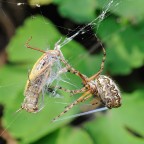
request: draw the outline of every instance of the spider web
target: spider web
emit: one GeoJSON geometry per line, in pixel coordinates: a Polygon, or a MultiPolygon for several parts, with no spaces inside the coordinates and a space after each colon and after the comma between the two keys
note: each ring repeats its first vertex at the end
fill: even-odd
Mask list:
{"type": "MultiPolygon", "coordinates": [[[[95,37],[95,34],[91,31],[96,28],[98,32],[98,29],[101,23],[108,15],[105,15],[110,11],[110,7],[111,8],[115,9],[118,5],[119,3],[119,1],[110,0],[108,1],[107,1],[101,12],[98,17],[97,17],[89,23],[87,25],[80,27],[79,25],[76,29],[72,29],[64,27],[57,25],[54,26],[61,28],[59,29],[63,29],[67,31],[66,38],[62,38],[61,43],[60,41],[60,46],[61,48],[68,44],[69,43],[74,39],[77,37],[81,39],[84,43],[86,40],[86,42],[93,37],[95,37]],[[88,37],[87,35],[88,32],[88,37]],[[86,37],[85,35],[86,33],[86,37]]],[[[1,0],[0,3],[0,9],[4,17],[7,17],[7,15],[3,8],[3,6],[5,3],[9,3],[9,4],[13,5],[19,9],[24,9],[25,6],[30,6],[24,1],[19,1],[15,2],[11,1],[7,1],[1,0]]],[[[41,5],[40,5],[38,0],[37,0],[35,4],[31,4],[31,6],[33,6],[39,8],[39,13],[43,18],[43,22],[44,24],[48,24],[45,19],[46,19],[41,10],[41,5]]],[[[97,46],[92,47],[89,51],[89,52],[93,52],[95,50],[99,47],[99,44],[95,45],[97,46]]],[[[25,11],[30,14],[32,19],[37,18],[34,14],[30,13],[25,7],[25,11]]],[[[73,65],[74,66],[79,64],[86,56],[83,55],[81,60],[78,61],[78,63],[73,65]]],[[[5,87],[13,85],[15,85],[15,82],[14,84],[2,85],[0,85],[0,87],[5,87]]],[[[72,59],[74,59],[73,55],[71,58],[72,59]]]]}
{"type": "MultiPolygon", "coordinates": [[[[79,26],[75,29],[71,29],[63,27],[56,25],[56,27],[60,27],[58,28],[64,29],[68,31],[66,35],[67,37],[62,39],[60,45],[61,48],[72,41],[74,38],[79,37],[85,41],[84,36],[87,32],[89,35],[93,35],[95,38],[95,34],[90,30],[93,30],[95,27],[98,31],[98,29],[101,23],[108,15],[106,15],[110,10],[111,7],[116,8],[119,3],[118,2],[118,1],[111,0],[107,2],[103,8],[103,9],[99,16],[95,19],[86,25],[82,27],[79,27],[79,26]]],[[[7,17],[7,15],[4,10],[2,4],[8,3],[12,5],[14,5],[18,8],[23,9],[24,6],[28,6],[28,4],[22,1],[18,2],[6,1],[1,0],[0,10],[2,11],[4,17],[7,17]]],[[[40,6],[39,1],[36,2],[38,3],[32,4],[30,5],[39,8],[39,12],[43,18],[43,22],[46,24],[48,24],[45,20],[45,18],[40,8],[41,8],[41,4],[40,6]]],[[[93,51],[99,47],[99,43],[98,45],[89,50],[89,51],[93,51]]],[[[15,84],[7,84],[9,85],[4,85],[0,86],[1,87],[8,87],[12,85],[17,85],[15,84]]],[[[35,18],[37,18],[31,12],[30,14],[32,19],[35,18]]],[[[63,80],[63,81],[71,84],[72,83],[65,81],[67,80],[63,80]]],[[[76,64],[78,65],[82,59],[76,64]]],[[[87,39],[90,37],[86,37],[87,39]]],[[[28,9],[27,12],[29,13],[28,9]]],[[[71,60],[73,58],[72,56],[71,60]]],[[[83,58],[84,60],[84,55],[83,58]]],[[[75,66],[74,64],[73,66],[75,66]]],[[[72,85],[74,85],[73,83],[72,85]]]]}
{"type": "MultiPolygon", "coordinates": [[[[95,38],[96,38],[95,36],[96,34],[92,32],[94,28],[95,29],[98,31],[101,24],[105,18],[109,16],[110,9],[116,9],[119,4],[119,2],[118,0],[114,1],[115,0],[109,0],[105,5],[100,13],[98,17],[97,17],[89,23],[83,26],[79,26],[74,29],[72,29],[64,27],[58,25],[54,25],[58,28],[66,31],[66,38],[62,38],[60,44],[61,50],[62,50],[64,46],[68,44],[74,39],[79,39],[83,42],[87,44],[88,44],[88,41],[94,37],[95,38]]],[[[0,3],[0,10],[5,18],[6,16],[7,18],[7,13],[5,12],[3,8],[3,4],[8,3],[20,9],[23,9],[24,7],[28,7],[29,5],[23,1],[17,2],[5,1],[1,0],[0,3]]],[[[66,74],[64,78],[59,77],[59,80],[56,82],[58,86],[59,85],[59,81],[61,81],[65,83],[70,83],[68,84],[73,85],[74,88],[79,88],[79,86],[77,86],[77,84],[72,83],[68,76],[66,74]]],[[[44,24],[48,24],[45,19],[46,19],[41,9],[41,4],[40,6],[39,1],[33,5],[39,9],[39,13],[43,18],[43,22],[44,24]]],[[[92,113],[97,111],[91,111],[83,114],[79,114],[73,115],[72,116],[60,119],[61,120],[67,119],[68,118],[72,118],[83,115],[92,113]]],[[[91,46],[91,49],[87,50],[90,52],[88,53],[91,53],[97,49],[99,48],[99,44],[95,44],[94,42],[94,46],[91,46]]],[[[59,95],[61,94],[57,93],[57,90],[53,90],[52,95],[56,98],[63,98],[63,95],[59,95]]],[[[11,83],[13,84],[6,84],[0,85],[0,88],[4,87],[8,87],[19,85],[15,83],[11,83]]],[[[72,65],[74,68],[77,64],[78,66],[86,56],[87,55],[82,55],[82,57],[78,62],[78,63],[72,65]]],[[[36,19],[37,17],[33,14],[28,11],[30,10],[25,9],[31,16],[32,19],[36,19]]],[[[57,104],[62,104],[67,105],[68,103],[64,101],[63,102],[59,101],[56,101],[57,104]]],[[[70,61],[70,59],[77,59],[76,57],[72,56],[67,60],[70,61]]],[[[13,122],[14,124],[16,120],[14,120],[6,129],[8,129],[12,124],[13,122]]],[[[98,111],[105,110],[107,109],[105,108],[101,109],[98,110],[98,111]]],[[[59,66],[61,67],[60,63],[59,66]]],[[[2,132],[1,136],[3,134],[2,132]]],[[[48,104],[47,102],[46,104],[48,104]]],[[[72,99],[73,101],[73,98],[72,99]]]]}

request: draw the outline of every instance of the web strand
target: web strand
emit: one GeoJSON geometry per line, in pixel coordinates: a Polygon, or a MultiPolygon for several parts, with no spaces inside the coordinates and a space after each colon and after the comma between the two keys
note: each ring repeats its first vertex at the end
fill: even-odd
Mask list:
{"type": "MultiPolygon", "coordinates": [[[[106,14],[109,10],[113,3],[113,0],[111,0],[109,4],[107,5],[99,16],[88,24],[83,27],[79,29],[79,27],[78,27],[74,30],[67,28],[56,25],[54,26],[67,30],[71,32],[66,35],[68,36],[73,32],[76,30],[77,30],[77,32],[71,36],[67,38],[65,38],[63,42],[60,45],[60,47],[62,47],[69,43],[70,42],[77,36],[81,34],[81,35],[85,33],[84,30],[89,31],[86,29],[90,26],[93,30],[93,28],[97,27],[97,31],[99,27],[101,22],[103,21],[106,15],[106,14]]],[[[103,108],[102,108],[94,110],[91,111],[78,114],[66,117],[56,120],[55,122],[64,120],[77,117],[90,114],[101,111],[107,110],[107,108],[105,107],[103,108]]],[[[28,6],[29,4],[21,2],[16,3],[7,1],[3,1],[3,0],[0,2],[5,3],[9,3],[15,5],[19,7],[24,7],[22,6],[26,5],[28,6]]],[[[34,4],[31,5],[38,7],[36,8],[39,8],[41,16],[42,15],[44,23],[47,24],[49,24],[46,21],[44,16],[41,10],[41,5],[38,3],[34,4]]],[[[15,119],[11,121],[11,122],[5,129],[1,134],[0,136],[2,136],[9,127],[17,120],[20,115],[20,112],[15,118],[15,119]]],[[[5,16],[6,16],[6,14],[2,8],[1,6],[0,8],[5,16]]],[[[92,47],[91,52],[94,48],[95,49],[99,46],[97,46],[93,48],[92,47]]],[[[81,59],[80,61],[78,61],[77,65],[82,61],[81,59]]],[[[0,86],[0,88],[4,87],[8,87],[6,86],[0,86]]]]}
{"type": "Polygon", "coordinates": [[[104,108],[101,108],[93,110],[90,111],[77,114],[65,117],[54,120],[54,122],[62,121],[65,120],[74,118],[82,116],[87,115],[94,113],[104,111],[109,109],[106,107],[102,107],[104,108]]]}

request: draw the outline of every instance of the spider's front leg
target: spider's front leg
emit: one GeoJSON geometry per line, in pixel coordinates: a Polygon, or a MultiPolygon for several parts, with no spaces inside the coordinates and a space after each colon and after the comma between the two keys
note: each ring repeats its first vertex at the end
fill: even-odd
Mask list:
{"type": "Polygon", "coordinates": [[[68,63],[64,58],[61,52],[60,53],[60,60],[64,63],[65,67],[66,65],[65,72],[69,72],[78,76],[82,79],[83,83],[86,84],[87,82],[87,76],[85,76],[85,75],[80,73],[79,71],[74,68],[69,64],[68,63]]]}
{"type": "MultiPolygon", "coordinates": [[[[72,96],[76,94],[85,92],[87,90],[86,87],[82,87],[81,89],[71,90],[64,88],[60,86],[57,86],[54,88],[59,89],[66,92],[70,93],[71,95],[72,96]]],[[[58,72],[57,77],[62,74],[67,72],[68,71],[66,66],[65,68],[63,68],[58,72]]]]}
{"type": "Polygon", "coordinates": [[[100,70],[95,74],[89,78],[88,79],[89,82],[95,79],[100,75],[104,68],[104,65],[106,57],[106,53],[105,49],[102,45],[101,43],[102,48],[103,52],[103,56],[100,68],[100,70]]]}

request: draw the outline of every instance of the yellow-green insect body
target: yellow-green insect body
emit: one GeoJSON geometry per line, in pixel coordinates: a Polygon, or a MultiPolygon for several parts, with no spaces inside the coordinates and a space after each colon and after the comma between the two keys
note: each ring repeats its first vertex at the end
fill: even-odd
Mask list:
{"type": "Polygon", "coordinates": [[[23,103],[22,104],[21,108],[24,109],[29,112],[38,112],[38,100],[43,88],[44,88],[45,85],[49,85],[49,82],[51,82],[55,79],[51,77],[51,76],[53,72],[53,66],[57,63],[59,63],[59,59],[60,51],[56,50],[49,50],[41,56],[37,61],[33,67],[29,75],[29,77],[26,84],[24,94],[25,98],[23,103]]]}

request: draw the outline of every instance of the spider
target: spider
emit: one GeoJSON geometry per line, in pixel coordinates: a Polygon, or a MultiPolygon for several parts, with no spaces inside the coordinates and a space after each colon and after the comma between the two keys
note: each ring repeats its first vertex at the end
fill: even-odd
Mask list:
{"type": "Polygon", "coordinates": [[[56,121],[56,120],[71,109],[76,105],[87,100],[92,97],[93,99],[91,105],[97,105],[99,101],[103,104],[108,108],[110,109],[112,108],[116,108],[121,106],[121,98],[120,91],[118,87],[112,79],[107,76],[101,74],[104,68],[104,65],[106,57],[106,53],[105,49],[102,45],[100,42],[103,52],[103,56],[101,65],[99,70],[97,73],[90,77],[88,77],[72,67],[72,66],[65,61],[64,63],[65,63],[67,70],[67,72],[73,73],[74,74],[81,78],[83,86],[81,89],[75,90],[69,90],[61,87],[57,87],[57,88],[66,92],[71,93],[71,95],[74,95],[79,93],[83,93],[81,96],[72,103],[65,108],[63,112],[62,112],[56,117],[52,120],[52,122],[56,121]]]}

